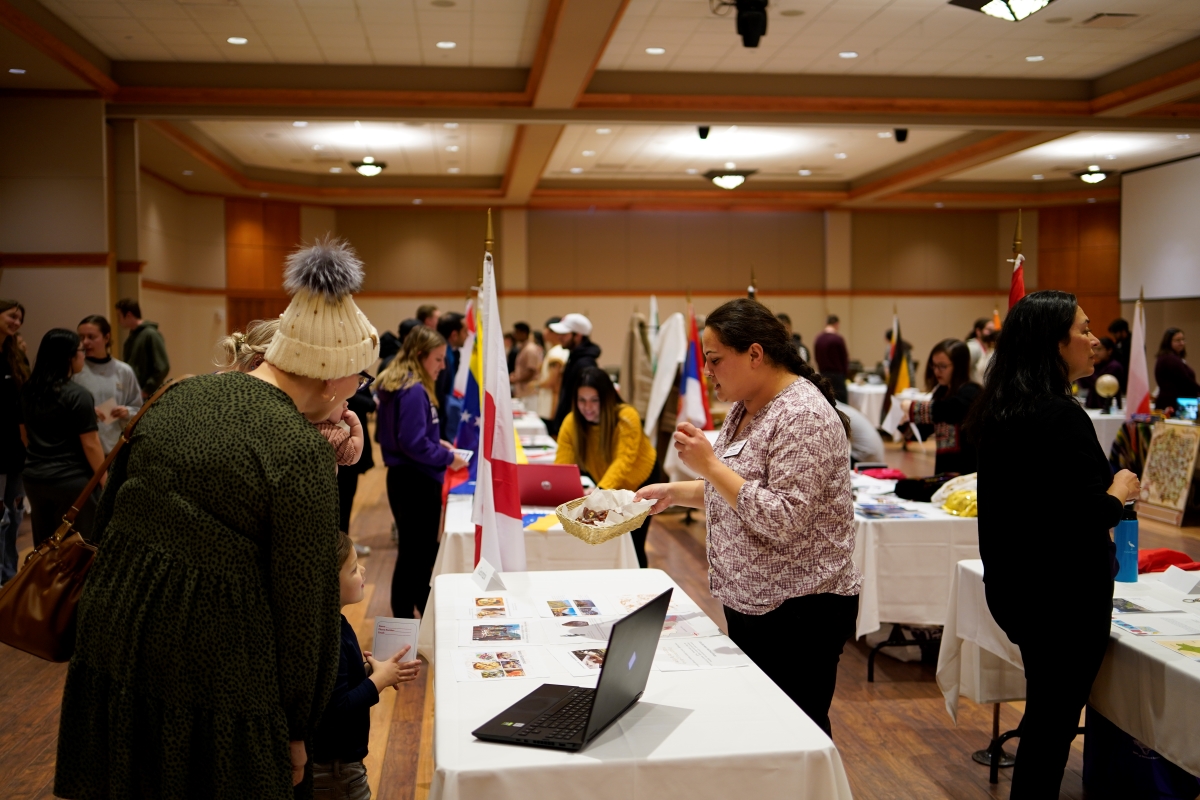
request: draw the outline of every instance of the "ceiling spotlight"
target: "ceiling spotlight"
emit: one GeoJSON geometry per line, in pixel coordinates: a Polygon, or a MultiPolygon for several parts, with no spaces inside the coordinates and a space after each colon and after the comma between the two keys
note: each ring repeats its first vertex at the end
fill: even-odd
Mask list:
{"type": "Polygon", "coordinates": [[[581,154],[585,157],[594,157],[596,154],[596,152],[592,150],[584,150],[581,154]]]}
{"type": "Polygon", "coordinates": [[[183,170],[182,173],[185,176],[190,176],[194,174],[193,170],[183,170]]]}
{"type": "Polygon", "coordinates": [[[1087,170],[1071,173],[1084,182],[1090,184],[1096,184],[1102,182],[1112,173],[1105,171],[1101,171],[1097,165],[1091,165],[1087,170]]]}
{"type": "Polygon", "coordinates": [[[812,175],[812,170],[808,169],[799,169],[798,174],[802,177],[807,177],[812,175]]]}
{"type": "Polygon", "coordinates": [[[877,137],[883,139],[893,138],[892,132],[888,131],[877,132],[877,137]]]}
{"type": "Polygon", "coordinates": [[[606,135],[611,133],[613,131],[609,128],[598,128],[595,132],[600,135],[606,135]]]}
{"type": "Polygon", "coordinates": [[[451,174],[456,174],[460,173],[460,168],[458,167],[448,167],[447,172],[451,174]]]}
{"type": "Polygon", "coordinates": [[[331,167],[328,172],[335,174],[339,174],[343,171],[341,167],[331,167]]]}
{"type": "Polygon", "coordinates": [[[1029,56],[1026,56],[1025,59],[1028,62],[1041,62],[1045,60],[1044,56],[1038,55],[1033,55],[1029,56]]]}
{"type": "Polygon", "coordinates": [[[839,58],[846,59],[855,59],[860,55],[855,51],[843,51],[838,53],[839,58]]]}
{"type": "Polygon", "coordinates": [[[458,145],[449,145],[444,149],[448,152],[458,152],[460,148],[458,145]]]}
{"type": "Polygon", "coordinates": [[[316,144],[312,145],[312,150],[317,151],[321,151],[325,150],[324,145],[319,144],[316,144]]]}
{"type": "Polygon", "coordinates": [[[902,143],[906,142],[909,132],[907,128],[894,128],[894,134],[895,138],[898,143],[902,143]]]}
{"type": "MultiPolygon", "coordinates": [[[[710,0],[710,9],[712,13],[724,16],[732,9],[736,9],[736,31],[746,48],[757,48],[760,40],[767,32],[767,12],[768,0],[710,0]]],[[[782,13],[793,17],[797,14],[782,13]]]]}
{"type": "Polygon", "coordinates": [[[645,50],[646,54],[653,55],[664,55],[666,52],[665,48],[659,47],[647,47],[645,50]]]}
{"type": "Polygon", "coordinates": [[[847,158],[847,154],[843,152],[838,152],[834,154],[834,158],[840,160],[847,158]]]}
{"type": "Polygon", "coordinates": [[[457,45],[456,42],[450,41],[440,41],[435,44],[438,49],[443,49],[447,50],[456,48],[457,45]]]}
{"type": "Polygon", "coordinates": [[[1041,10],[1050,4],[1054,0],[949,0],[949,4],[972,10],[979,11],[989,16],[999,19],[1014,22],[1018,22],[1041,10]]]}
{"type": "Polygon", "coordinates": [[[725,162],[724,166],[726,170],[732,170],[736,169],[736,163],[731,161],[729,162],[725,162]]]}
{"type": "Polygon", "coordinates": [[[308,126],[308,121],[295,121],[291,124],[296,128],[303,128],[308,126]]]}
{"type": "Polygon", "coordinates": [[[584,170],[580,167],[573,167],[568,170],[572,174],[581,174],[584,170]]]}
{"type": "Polygon", "coordinates": [[[694,168],[690,168],[686,170],[686,173],[690,175],[694,175],[698,174],[698,170],[694,168]]]}
{"type": "Polygon", "coordinates": [[[248,39],[244,37],[234,36],[226,38],[228,43],[234,45],[245,45],[248,43],[248,39]]]}
{"type": "Polygon", "coordinates": [[[22,68],[12,68],[8,69],[9,74],[21,75],[26,74],[26,70],[22,68]]]}
{"type": "Polygon", "coordinates": [[[1100,169],[1099,165],[1088,165],[1088,170],[1093,172],[1097,171],[1101,170],[1100,169]]]}
{"type": "Polygon", "coordinates": [[[707,140],[711,130],[710,126],[704,125],[702,126],[698,126],[698,135],[701,140],[707,140]]]}
{"type": "Polygon", "coordinates": [[[455,122],[447,122],[443,124],[443,128],[448,129],[456,129],[459,127],[459,123],[455,122]]]}
{"type": "Polygon", "coordinates": [[[351,162],[351,164],[359,174],[368,177],[373,177],[378,175],[387,167],[386,163],[377,161],[372,157],[368,156],[359,161],[355,162],[351,162]]]}
{"type": "Polygon", "coordinates": [[[748,176],[754,174],[758,170],[733,170],[731,167],[724,170],[711,170],[704,173],[704,177],[720,188],[731,190],[736,188],[743,184],[748,176]]]}
{"type": "Polygon", "coordinates": [[[1037,181],[1039,181],[1044,179],[1044,175],[1042,174],[1035,174],[1031,176],[1032,180],[1037,181]]]}
{"type": "Polygon", "coordinates": [[[1114,160],[1118,157],[1114,154],[1109,154],[1105,156],[1106,161],[1107,160],[1114,160]]]}

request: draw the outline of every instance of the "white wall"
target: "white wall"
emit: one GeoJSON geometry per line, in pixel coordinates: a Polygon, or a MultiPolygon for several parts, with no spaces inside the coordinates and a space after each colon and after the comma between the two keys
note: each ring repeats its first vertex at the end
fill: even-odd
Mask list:
{"type": "Polygon", "coordinates": [[[17,299],[25,306],[26,314],[21,333],[26,342],[31,362],[35,360],[36,352],[42,337],[48,330],[59,327],[75,330],[84,317],[93,314],[103,314],[111,319],[112,315],[106,307],[108,272],[107,267],[78,267],[22,268],[7,267],[0,271],[0,297],[17,299]]]}
{"type": "Polygon", "coordinates": [[[216,294],[189,294],[143,288],[140,302],[146,319],[157,322],[164,339],[171,364],[170,377],[191,374],[202,374],[214,371],[213,358],[215,345],[226,333],[224,296],[216,294]]]}
{"type": "Polygon", "coordinates": [[[220,198],[186,194],[151,176],[142,175],[140,188],[139,243],[140,258],[146,262],[142,275],[145,279],[182,286],[220,288],[225,287],[225,236],[224,201],[220,198]]]}

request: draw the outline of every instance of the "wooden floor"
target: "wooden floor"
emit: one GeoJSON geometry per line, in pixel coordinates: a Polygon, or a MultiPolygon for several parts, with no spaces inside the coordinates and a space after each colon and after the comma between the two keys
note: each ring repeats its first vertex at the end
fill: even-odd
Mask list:
{"type": "MultiPolygon", "coordinates": [[[[957,728],[951,723],[934,680],[934,667],[879,657],[874,684],[865,682],[867,647],[851,642],[842,657],[831,715],[834,737],[846,767],[855,798],[862,800],[1005,798],[1008,794],[1008,771],[1002,771],[999,786],[988,785],[986,768],[972,762],[969,754],[988,745],[992,708],[961,701],[957,728]]],[[[49,664],[0,645],[0,799],[51,798],[59,702],[66,665],[49,664]]],[[[433,694],[425,671],[419,680],[386,693],[372,713],[372,734],[367,767],[374,796],[380,800],[425,800],[432,777],[433,694]]],[[[367,559],[367,593],[364,602],[345,610],[363,642],[369,641],[374,616],[389,614],[389,586],[395,559],[382,468],[362,476],[350,529],[355,540],[374,548],[367,559]]],[[[650,564],[666,571],[723,627],[720,605],[708,594],[702,515],[688,525],[682,514],[661,515],[651,527],[647,545],[650,564]]],[[[1169,547],[1187,552],[1200,561],[1200,528],[1177,529],[1143,521],[1139,528],[1142,547],[1169,547]]],[[[915,448],[908,452],[890,449],[888,462],[912,475],[933,473],[933,453],[915,448]]],[[[1082,740],[1076,740],[1060,798],[1081,799],[1082,740]]],[[[1020,704],[1002,705],[1001,722],[1004,729],[1015,727],[1021,716],[1020,704]]],[[[27,521],[19,544],[23,552],[30,547],[27,521]]]]}

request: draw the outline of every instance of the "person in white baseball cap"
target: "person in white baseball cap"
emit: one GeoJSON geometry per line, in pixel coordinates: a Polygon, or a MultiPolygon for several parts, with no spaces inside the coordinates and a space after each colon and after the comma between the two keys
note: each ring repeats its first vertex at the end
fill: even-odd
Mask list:
{"type": "Polygon", "coordinates": [[[597,366],[601,350],[589,338],[593,328],[591,321],[584,314],[568,313],[559,322],[548,325],[551,331],[561,336],[560,345],[569,351],[569,356],[563,372],[557,407],[552,423],[548,427],[550,435],[557,436],[563,421],[572,409],[580,375],[585,368],[597,366]]]}

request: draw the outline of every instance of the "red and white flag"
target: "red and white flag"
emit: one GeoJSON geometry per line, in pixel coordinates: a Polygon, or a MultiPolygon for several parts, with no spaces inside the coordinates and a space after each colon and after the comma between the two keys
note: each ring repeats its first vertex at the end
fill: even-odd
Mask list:
{"type": "Polygon", "coordinates": [[[1125,417],[1128,422],[1134,414],[1150,414],[1149,378],[1146,357],[1145,320],[1142,298],[1138,299],[1136,306],[1131,334],[1129,370],[1127,378],[1126,403],[1125,417]]]}
{"type": "Polygon", "coordinates": [[[1019,254],[1015,256],[1010,288],[1008,306],[1010,310],[1015,304],[1025,296],[1024,275],[1023,266],[1025,259],[1023,255],[1019,254]]]}
{"type": "Polygon", "coordinates": [[[706,382],[703,369],[704,361],[702,346],[693,308],[689,301],[688,306],[689,325],[687,354],[681,372],[679,392],[679,401],[678,422],[686,421],[703,430],[713,430],[713,424],[708,399],[706,382]]]}
{"type": "Polygon", "coordinates": [[[475,566],[482,557],[499,572],[524,571],[526,566],[523,524],[516,467],[518,463],[507,361],[499,312],[492,255],[487,253],[484,260],[484,280],[479,302],[480,318],[475,335],[482,337],[484,406],[480,453],[473,510],[475,529],[475,566]]]}

